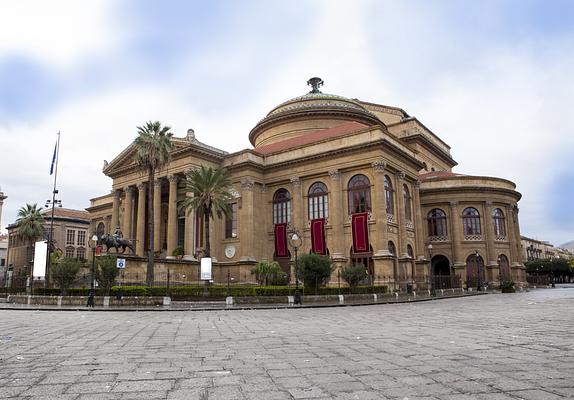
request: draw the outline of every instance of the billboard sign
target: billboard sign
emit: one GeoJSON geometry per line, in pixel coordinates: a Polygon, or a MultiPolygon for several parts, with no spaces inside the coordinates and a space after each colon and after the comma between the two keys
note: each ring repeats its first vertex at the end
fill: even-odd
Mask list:
{"type": "Polygon", "coordinates": [[[39,241],[35,243],[34,252],[33,277],[36,278],[45,278],[46,272],[47,250],[47,241],[39,241]]]}
{"type": "Polygon", "coordinates": [[[201,258],[201,280],[211,280],[212,278],[212,259],[210,258],[201,258]]]}

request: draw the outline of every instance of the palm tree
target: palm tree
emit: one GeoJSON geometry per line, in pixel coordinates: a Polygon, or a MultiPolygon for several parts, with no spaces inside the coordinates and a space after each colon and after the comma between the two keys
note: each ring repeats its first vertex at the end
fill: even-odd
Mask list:
{"type": "MultiPolygon", "coordinates": [[[[41,213],[42,207],[38,208],[36,204],[26,204],[26,206],[20,208],[17,215],[16,224],[18,227],[18,232],[27,243],[32,247],[37,240],[43,237],[44,233],[44,225],[45,221],[44,217],[41,213]]],[[[28,260],[30,258],[30,254],[26,254],[28,260]]],[[[30,277],[32,277],[32,271],[30,268],[30,277]]]]}
{"type": "Polygon", "coordinates": [[[219,217],[225,216],[229,217],[231,213],[231,209],[229,203],[233,198],[231,192],[231,182],[229,174],[226,169],[201,166],[201,168],[188,171],[185,178],[185,191],[189,193],[194,193],[194,197],[187,197],[181,201],[179,207],[188,211],[195,210],[200,218],[203,217],[204,221],[206,236],[205,253],[205,257],[210,257],[210,219],[214,219],[214,213],[219,217]]]}
{"type": "Polygon", "coordinates": [[[148,208],[148,240],[149,245],[146,278],[147,284],[152,286],[154,278],[154,217],[154,205],[153,201],[154,195],[154,176],[156,171],[164,166],[170,161],[173,144],[171,141],[173,135],[170,131],[170,127],[161,125],[159,121],[153,122],[149,121],[143,126],[137,127],[138,135],[134,142],[136,146],[136,155],[135,160],[137,165],[147,172],[148,176],[148,194],[147,198],[148,208]]]}

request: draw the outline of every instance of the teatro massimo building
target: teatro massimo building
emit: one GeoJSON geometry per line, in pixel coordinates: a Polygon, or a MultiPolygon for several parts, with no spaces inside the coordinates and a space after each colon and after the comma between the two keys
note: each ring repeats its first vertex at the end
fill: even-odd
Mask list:
{"type": "MultiPolygon", "coordinates": [[[[197,280],[197,259],[205,240],[203,222],[193,214],[178,210],[178,200],[194,194],[183,191],[183,173],[201,165],[226,168],[231,174],[233,186],[232,219],[216,219],[211,224],[211,248],[216,282],[225,282],[230,275],[235,282],[254,281],[249,270],[260,260],[277,260],[293,282],[292,249],[289,242],[290,233],[297,231],[304,238],[298,254],[314,252],[330,256],[337,269],[352,262],[364,264],[374,284],[396,281],[396,288],[402,291],[400,283],[419,280],[429,274],[456,277],[469,286],[477,281],[497,286],[502,280],[513,279],[518,285],[526,282],[521,256],[517,203],[521,196],[513,182],[501,178],[462,175],[451,171],[457,163],[451,156],[450,147],[416,118],[400,108],[323,93],[319,77],[308,81],[311,91],[274,107],[247,133],[253,148],[231,153],[200,142],[191,128],[184,137],[174,137],[171,161],[167,167],[158,172],[155,191],[155,215],[147,215],[146,198],[147,175],[139,170],[134,161],[135,146],[131,143],[105,167],[102,172],[113,179],[111,193],[91,200],[92,229],[98,234],[113,233],[118,225],[124,237],[135,241],[135,254],[126,256],[128,269],[145,271],[147,246],[146,221],[155,220],[156,271],[170,271],[181,279],[197,280]],[[183,259],[175,259],[173,249],[183,247],[183,259]]],[[[337,284],[336,269],[330,284],[337,284]]]]}

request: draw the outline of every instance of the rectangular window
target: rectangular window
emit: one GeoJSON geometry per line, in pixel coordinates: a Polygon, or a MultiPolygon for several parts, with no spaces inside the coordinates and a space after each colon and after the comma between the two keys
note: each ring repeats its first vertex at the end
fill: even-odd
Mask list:
{"type": "Polygon", "coordinates": [[[79,230],[78,232],[77,245],[80,246],[85,246],[86,244],[86,231],[79,230]]]}
{"type": "Polygon", "coordinates": [[[237,227],[237,203],[231,203],[230,205],[231,211],[231,215],[228,217],[226,217],[225,226],[225,238],[229,239],[231,238],[235,238],[238,236],[237,227]]]}
{"type": "Polygon", "coordinates": [[[75,235],[76,231],[74,230],[69,229],[67,230],[66,239],[66,245],[75,245],[75,235]]]}

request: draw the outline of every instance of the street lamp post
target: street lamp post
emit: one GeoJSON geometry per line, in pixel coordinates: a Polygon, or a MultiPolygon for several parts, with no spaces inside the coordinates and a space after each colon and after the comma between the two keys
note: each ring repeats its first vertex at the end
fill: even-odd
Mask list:
{"type": "Polygon", "coordinates": [[[301,296],[299,291],[298,278],[298,248],[302,246],[303,241],[299,233],[295,230],[290,237],[289,241],[294,250],[295,254],[295,278],[296,288],[294,298],[294,304],[301,304],[301,296]]]}
{"type": "Polygon", "coordinates": [[[94,234],[89,241],[89,245],[92,250],[92,264],[91,275],[90,294],[89,292],[87,307],[94,307],[95,303],[94,296],[95,298],[95,260],[97,244],[98,240],[98,236],[94,234]]]}
{"type": "Polygon", "coordinates": [[[45,280],[45,287],[48,288],[49,286],[49,279],[51,267],[51,254],[54,246],[53,243],[54,216],[55,212],[55,207],[56,205],[61,208],[62,204],[61,200],[55,198],[56,194],[58,194],[58,190],[54,188],[53,193],[52,200],[47,199],[45,206],[46,208],[51,206],[51,212],[50,227],[48,236],[47,247],[46,263],[45,280]]]}
{"type": "Polygon", "coordinates": [[[479,251],[477,250],[475,250],[475,261],[477,266],[478,276],[478,284],[477,291],[480,291],[482,286],[482,272],[480,263],[479,258],[479,251]]]}
{"type": "Polygon", "coordinates": [[[428,245],[429,257],[429,270],[431,285],[431,296],[435,297],[434,277],[433,271],[432,268],[432,251],[433,247],[432,243],[429,243],[428,245]]]}

